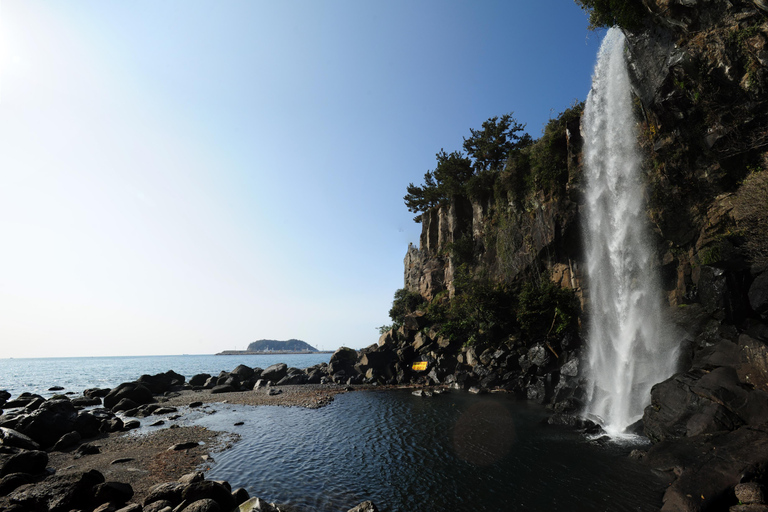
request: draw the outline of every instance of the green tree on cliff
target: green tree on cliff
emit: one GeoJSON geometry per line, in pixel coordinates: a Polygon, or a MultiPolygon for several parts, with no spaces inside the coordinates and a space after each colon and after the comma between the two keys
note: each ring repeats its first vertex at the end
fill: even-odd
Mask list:
{"type": "Polygon", "coordinates": [[[423,213],[434,207],[448,204],[455,195],[468,195],[468,185],[473,177],[480,173],[497,172],[503,169],[505,163],[511,152],[530,146],[532,139],[528,134],[523,132],[526,126],[518,122],[509,113],[500,117],[496,116],[485,121],[479,130],[470,129],[471,136],[464,139],[463,147],[467,155],[459,151],[447,153],[442,149],[436,154],[437,164],[436,169],[427,171],[424,177],[424,184],[420,186],[410,183],[407,187],[407,193],[404,197],[404,201],[409,211],[419,214],[413,220],[420,223],[423,213]]]}
{"type": "Polygon", "coordinates": [[[489,119],[482,124],[482,129],[478,130],[470,129],[471,137],[464,139],[463,148],[474,161],[473,168],[478,172],[488,170],[497,171],[502,170],[508,156],[513,150],[522,148],[531,144],[532,140],[528,134],[524,132],[525,126],[514,119],[511,113],[504,115],[500,118],[496,116],[489,119]]]}
{"type": "Polygon", "coordinates": [[[575,0],[583,9],[589,13],[590,24],[590,28],[595,29],[599,27],[607,27],[618,26],[632,30],[640,28],[643,20],[647,12],[642,4],[641,0],[575,0]]]}

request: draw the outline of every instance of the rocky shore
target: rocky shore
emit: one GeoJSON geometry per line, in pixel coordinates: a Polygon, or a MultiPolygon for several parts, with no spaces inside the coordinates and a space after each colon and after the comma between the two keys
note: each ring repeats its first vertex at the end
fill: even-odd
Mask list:
{"type": "MultiPolygon", "coordinates": [[[[155,375],[145,375],[111,389],[88,389],[80,396],[56,395],[48,399],[30,393],[12,397],[8,392],[0,391],[0,510],[15,511],[173,512],[262,511],[289,511],[290,507],[249,496],[245,489],[232,489],[228,482],[205,480],[204,470],[215,454],[231,446],[239,436],[183,424],[184,414],[213,402],[317,408],[330,403],[335,395],[350,388],[317,377],[315,370],[322,372],[328,364],[305,370],[290,369],[283,363],[263,369],[242,366],[214,377],[202,373],[189,380],[173,371],[155,375]],[[143,425],[168,427],[146,433],[136,431],[143,425]]],[[[377,510],[370,501],[351,509],[357,512],[377,510]]]]}

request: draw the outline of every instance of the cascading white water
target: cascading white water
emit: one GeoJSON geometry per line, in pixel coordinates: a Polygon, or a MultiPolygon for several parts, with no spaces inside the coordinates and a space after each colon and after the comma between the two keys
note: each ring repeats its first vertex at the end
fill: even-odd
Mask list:
{"type": "Polygon", "coordinates": [[[664,323],[661,305],[661,293],[653,267],[651,246],[647,239],[648,221],[645,214],[644,191],[625,50],[625,38],[620,29],[613,28],[608,31],[601,46],[583,118],[587,210],[586,215],[585,242],[588,285],[588,312],[587,341],[589,348],[587,366],[588,388],[585,415],[599,422],[610,435],[618,436],[630,425],[642,417],[644,407],[650,403],[650,387],[674,374],[677,356],[670,329],[664,323]]]}

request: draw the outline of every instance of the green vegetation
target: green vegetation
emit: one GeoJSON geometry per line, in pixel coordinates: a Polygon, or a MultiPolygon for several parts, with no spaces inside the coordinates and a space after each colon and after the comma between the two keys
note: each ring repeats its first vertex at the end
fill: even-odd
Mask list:
{"type": "Polygon", "coordinates": [[[580,309],[579,302],[573,290],[560,288],[548,280],[544,280],[541,284],[537,286],[529,282],[524,285],[519,297],[517,312],[517,319],[523,335],[530,340],[536,340],[548,337],[553,334],[562,334],[568,331],[575,331],[578,326],[578,317],[580,309]]]}
{"type": "Polygon", "coordinates": [[[444,295],[436,297],[426,309],[430,321],[438,325],[439,333],[454,342],[476,345],[493,345],[514,329],[514,295],[502,285],[496,284],[484,277],[472,278],[469,268],[467,264],[457,267],[454,283],[456,293],[449,302],[444,295]]]}
{"type": "Polygon", "coordinates": [[[396,328],[402,325],[406,315],[415,311],[426,302],[419,293],[402,288],[397,290],[394,295],[392,307],[389,312],[389,316],[393,321],[393,327],[396,328]]]}
{"type": "Polygon", "coordinates": [[[404,201],[409,211],[419,214],[413,220],[420,223],[423,213],[434,207],[449,204],[452,198],[457,195],[471,196],[470,191],[476,191],[479,185],[493,182],[492,174],[497,174],[510,154],[531,144],[531,137],[523,132],[524,126],[516,121],[510,113],[500,117],[493,117],[484,122],[480,130],[470,129],[471,137],[464,139],[463,147],[467,154],[457,151],[448,154],[442,149],[437,154],[437,167],[425,173],[423,185],[417,186],[412,183],[408,185],[404,201]]]}
{"type": "Polygon", "coordinates": [[[566,133],[567,124],[572,121],[580,119],[584,109],[584,102],[573,105],[548,122],[540,139],[522,151],[510,164],[516,176],[511,182],[514,187],[515,197],[519,200],[533,191],[540,190],[548,194],[557,194],[563,192],[569,179],[567,158],[568,152],[566,133]]]}
{"type": "Polygon", "coordinates": [[[589,14],[590,28],[593,30],[600,27],[607,27],[618,26],[625,29],[634,30],[641,28],[647,12],[643,6],[641,0],[574,0],[589,14]]]}

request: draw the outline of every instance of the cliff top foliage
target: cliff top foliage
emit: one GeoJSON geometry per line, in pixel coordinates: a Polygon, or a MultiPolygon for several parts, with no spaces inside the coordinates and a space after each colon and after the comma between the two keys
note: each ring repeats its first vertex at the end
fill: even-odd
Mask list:
{"type": "Polygon", "coordinates": [[[480,130],[470,129],[471,137],[464,138],[463,151],[446,153],[444,149],[437,153],[437,167],[425,173],[423,185],[417,186],[412,183],[408,185],[404,201],[409,211],[419,214],[414,217],[414,222],[420,222],[423,213],[433,208],[449,204],[455,196],[474,198],[489,196],[501,186],[504,193],[513,192],[513,196],[520,199],[534,190],[542,190],[548,193],[555,193],[563,190],[568,180],[566,124],[580,118],[584,107],[583,103],[576,103],[548,122],[541,137],[535,142],[529,134],[523,132],[525,126],[516,121],[511,114],[491,118],[484,122],[480,130]]]}
{"type": "Polygon", "coordinates": [[[590,25],[590,29],[595,30],[596,28],[618,26],[629,30],[636,30],[642,27],[644,19],[647,15],[647,11],[643,5],[641,0],[575,0],[589,15],[590,25]]]}
{"type": "Polygon", "coordinates": [[[413,218],[415,222],[421,222],[421,214],[435,207],[448,204],[455,195],[467,195],[467,188],[479,176],[485,173],[494,173],[500,171],[510,154],[530,145],[532,141],[531,136],[524,132],[525,126],[516,121],[511,113],[493,117],[484,122],[480,130],[470,129],[471,136],[464,139],[463,149],[467,152],[455,151],[449,154],[442,149],[436,154],[437,164],[435,169],[426,171],[423,186],[417,186],[412,183],[408,185],[404,201],[409,211],[419,214],[413,218]]]}

